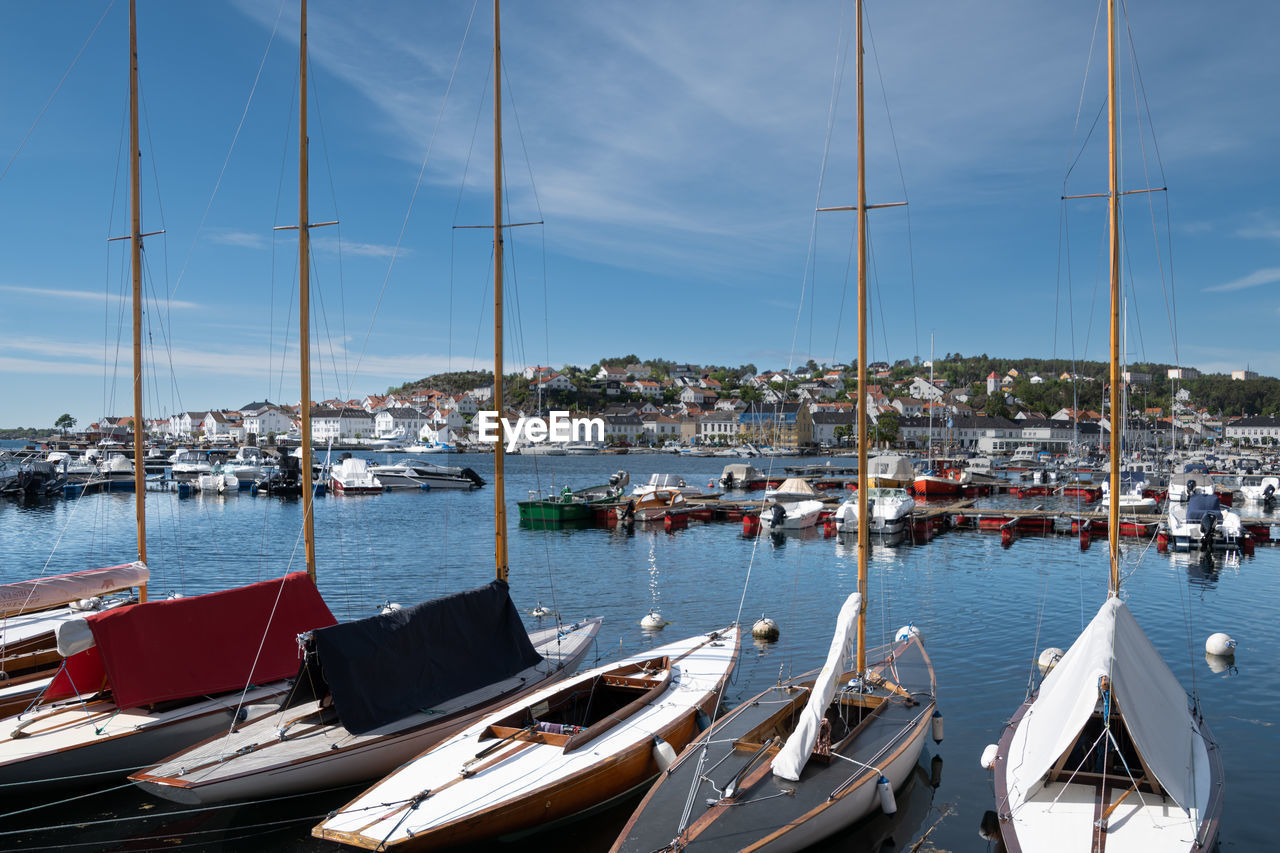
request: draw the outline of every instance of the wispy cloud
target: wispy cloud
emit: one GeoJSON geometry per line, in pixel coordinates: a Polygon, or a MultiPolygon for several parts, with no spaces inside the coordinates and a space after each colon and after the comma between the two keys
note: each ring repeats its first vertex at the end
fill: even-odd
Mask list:
{"type": "MultiPolygon", "coordinates": [[[[86,302],[120,304],[126,301],[126,297],[116,294],[100,292],[16,285],[0,285],[0,291],[33,296],[57,302],[68,300],[86,302]]],[[[175,300],[165,303],[166,307],[174,309],[198,309],[203,307],[196,303],[175,300]]]]}
{"type": "Polygon", "coordinates": [[[1230,282],[1205,288],[1205,292],[1224,292],[1241,290],[1280,282],[1280,267],[1273,267],[1258,270],[1248,275],[1230,282]]]}
{"type": "Polygon", "coordinates": [[[208,229],[206,238],[210,243],[252,249],[266,249],[270,247],[270,243],[266,236],[259,233],[217,229],[208,229]]]}
{"type": "MultiPolygon", "coordinates": [[[[336,237],[312,238],[311,245],[315,250],[335,254],[339,253],[364,257],[387,259],[391,258],[396,252],[395,246],[383,244],[358,242],[346,240],[339,241],[336,237]]],[[[402,258],[409,256],[412,252],[405,247],[401,247],[398,254],[402,258]]]]}
{"type": "Polygon", "coordinates": [[[1236,235],[1248,239],[1257,239],[1280,240],[1280,223],[1272,221],[1260,222],[1256,224],[1238,229],[1236,235]]]}

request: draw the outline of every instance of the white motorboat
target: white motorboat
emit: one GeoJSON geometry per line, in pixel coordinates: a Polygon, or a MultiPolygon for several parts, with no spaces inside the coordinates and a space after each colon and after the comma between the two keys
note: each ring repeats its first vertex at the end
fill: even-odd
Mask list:
{"type": "Polygon", "coordinates": [[[206,474],[212,472],[212,466],[205,455],[197,453],[185,447],[180,447],[175,449],[169,460],[172,477],[177,480],[193,480],[201,474],[206,474]]]}
{"type": "Polygon", "coordinates": [[[236,493],[239,489],[239,480],[232,469],[228,465],[218,464],[211,472],[198,475],[195,481],[198,489],[202,492],[215,492],[219,494],[236,493]]]}
{"type": "MultiPolygon", "coordinates": [[[[916,501],[902,488],[868,488],[869,532],[873,538],[886,544],[895,544],[905,538],[908,523],[916,501]]],[[[856,532],[858,524],[858,498],[854,495],[842,502],[834,514],[840,532],[856,532]]]]}
{"type": "Polygon", "coordinates": [[[417,459],[404,459],[392,464],[370,466],[370,473],[375,476],[385,489],[393,490],[412,489],[472,489],[485,485],[485,481],[470,468],[443,466],[417,459]]]}
{"type": "Polygon", "coordinates": [[[1269,505],[1275,502],[1277,495],[1280,490],[1280,478],[1269,476],[1262,478],[1256,482],[1241,483],[1240,490],[1242,497],[1247,501],[1269,505]]]}
{"type": "Polygon", "coordinates": [[[1235,550],[1242,546],[1247,535],[1240,515],[1222,506],[1220,499],[1214,494],[1193,494],[1184,505],[1171,501],[1167,512],[1164,531],[1172,548],[1179,551],[1235,550]]]}
{"type": "Polygon", "coordinates": [[[330,478],[335,492],[339,494],[366,494],[379,493],[384,490],[383,484],[373,473],[367,460],[347,455],[330,469],[330,478]]]}
{"type": "Polygon", "coordinates": [[[777,501],[767,502],[761,510],[761,529],[768,532],[779,532],[791,530],[802,530],[815,526],[825,508],[825,504],[819,500],[811,500],[777,501]]]}

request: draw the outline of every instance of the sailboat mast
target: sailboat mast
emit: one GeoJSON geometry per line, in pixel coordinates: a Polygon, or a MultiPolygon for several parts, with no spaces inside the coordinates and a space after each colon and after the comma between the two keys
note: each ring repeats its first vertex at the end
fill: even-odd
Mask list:
{"type": "MultiPolygon", "coordinates": [[[[494,28],[494,232],[493,241],[494,263],[494,394],[495,408],[500,418],[503,413],[503,275],[502,178],[501,93],[500,27],[499,0],[493,0],[494,28]]],[[[495,563],[497,579],[506,583],[508,573],[507,532],[504,474],[504,448],[501,436],[494,446],[495,460],[495,563]]]]}
{"type": "MultiPolygon", "coordinates": [[[[136,25],[136,0],[130,0],[129,8],[130,164],[132,297],[133,347],[133,415],[135,507],[138,560],[145,564],[147,560],[145,502],[144,426],[142,414],[142,385],[141,238],[140,161],[137,40],[136,25]]],[[[146,602],[146,584],[139,586],[139,601],[146,602]]]]}
{"type": "Polygon", "coordinates": [[[1118,595],[1120,581],[1119,558],[1120,447],[1121,435],[1120,424],[1123,418],[1120,393],[1119,348],[1120,293],[1119,280],[1120,267],[1119,250],[1119,205],[1117,147],[1118,120],[1117,116],[1116,29],[1114,0],[1108,0],[1108,128],[1109,150],[1109,254],[1110,276],[1110,405],[1111,409],[1110,440],[1110,471],[1109,544],[1110,571],[1109,594],[1118,595]]]}
{"type": "Polygon", "coordinates": [[[299,281],[299,345],[301,396],[300,410],[301,420],[301,471],[302,475],[305,553],[307,572],[313,583],[316,577],[314,521],[314,491],[312,463],[311,404],[309,345],[309,195],[307,104],[307,1],[301,0],[300,23],[299,170],[298,259],[299,281]]]}
{"type": "Polygon", "coordinates": [[[866,196],[863,69],[862,0],[856,0],[855,8],[856,24],[856,41],[855,45],[857,96],[856,116],[857,128],[857,298],[858,324],[858,394],[857,407],[858,478],[857,587],[862,601],[857,620],[857,651],[856,672],[863,673],[866,667],[865,615],[867,595],[867,565],[869,549],[869,526],[866,470],[868,463],[866,417],[867,394],[866,381],[867,362],[866,327],[866,196]]]}

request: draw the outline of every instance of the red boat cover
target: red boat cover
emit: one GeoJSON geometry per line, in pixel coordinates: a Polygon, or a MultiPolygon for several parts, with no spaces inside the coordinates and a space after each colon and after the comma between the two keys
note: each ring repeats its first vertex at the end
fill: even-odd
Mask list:
{"type": "Polygon", "coordinates": [[[45,694],[45,701],[76,695],[88,695],[101,683],[95,669],[104,674],[118,707],[127,708],[241,689],[250,684],[263,684],[296,675],[299,665],[298,634],[337,623],[306,573],[292,573],[282,578],[204,595],[125,606],[87,616],[97,646],[70,657],[45,694]],[[94,668],[91,655],[100,656],[100,668],[94,668]]]}

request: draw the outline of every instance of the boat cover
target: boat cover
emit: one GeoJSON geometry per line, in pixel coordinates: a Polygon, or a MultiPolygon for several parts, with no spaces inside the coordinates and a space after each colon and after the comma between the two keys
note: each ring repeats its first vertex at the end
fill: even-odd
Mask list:
{"type": "Polygon", "coordinates": [[[792,733],[773,760],[772,771],[775,776],[792,781],[797,781],[814,747],[823,718],[839,686],[838,679],[845,670],[844,663],[850,656],[856,637],[857,615],[862,605],[861,595],[855,592],[849,595],[841,609],[826,661],[816,680],[810,697],[792,733]]]}
{"type": "Polygon", "coordinates": [[[543,658],[534,650],[504,582],[495,580],[484,586],[395,611],[314,631],[312,641],[315,654],[308,654],[299,682],[315,685],[323,681],[331,692],[334,705],[345,728],[354,734],[362,734],[448,700],[509,677],[540,662],[543,658]]]}
{"type": "Polygon", "coordinates": [[[909,483],[916,477],[914,466],[908,457],[890,454],[876,457],[869,460],[868,467],[868,476],[896,480],[903,483],[909,483]]]}
{"type": "Polygon", "coordinates": [[[85,616],[96,645],[68,658],[44,696],[46,701],[78,695],[87,695],[104,683],[110,687],[116,706],[127,708],[230,691],[287,678],[298,672],[298,635],[336,622],[307,574],[295,572],[278,579],[202,595],[119,607],[85,616]]]}
{"type": "Polygon", "coordinates": [[[75,600],[97,596],[147,583],[150,572],[144,563],[136,561],[123,565],[94,569],[0,585],[0,618],[61,605],[75,600]]]}
{"type": "Polygon", "coordinates": [[[1200,493],[1189,496],[1186,515],[1186,523],[1199,524],[1204,515],[1214,515],[1218,521],[1222,521],[1223,515],[1220,500],[1217,495],[1200,493]]]}
{"type": "MultiPolygon", "coordinates": [[[[1167,794],[1185,811],[1196,806],[1194,747],[1199,736],[1190,716],[1186,693],[1123,602],[1112,595],[1084,631],[1048,675],[1012,738],[1007,764],[1010,791],[1019,788],[1024,799],[1078,736],[1099,702],[1099,677],[1109,676],[1121,715],[1138,751],[1167,794]]],[[[1208,795],[1201,789],[1197,797],[1202,800],[1208,795]]]]}
{"type": "Polygon", "coordinates": [[[801,478],[792,477],[784,480],[778,488],[772,492],[776,495],[782,495],[815,498],[819,495],[810,482],[801,478]]]}

